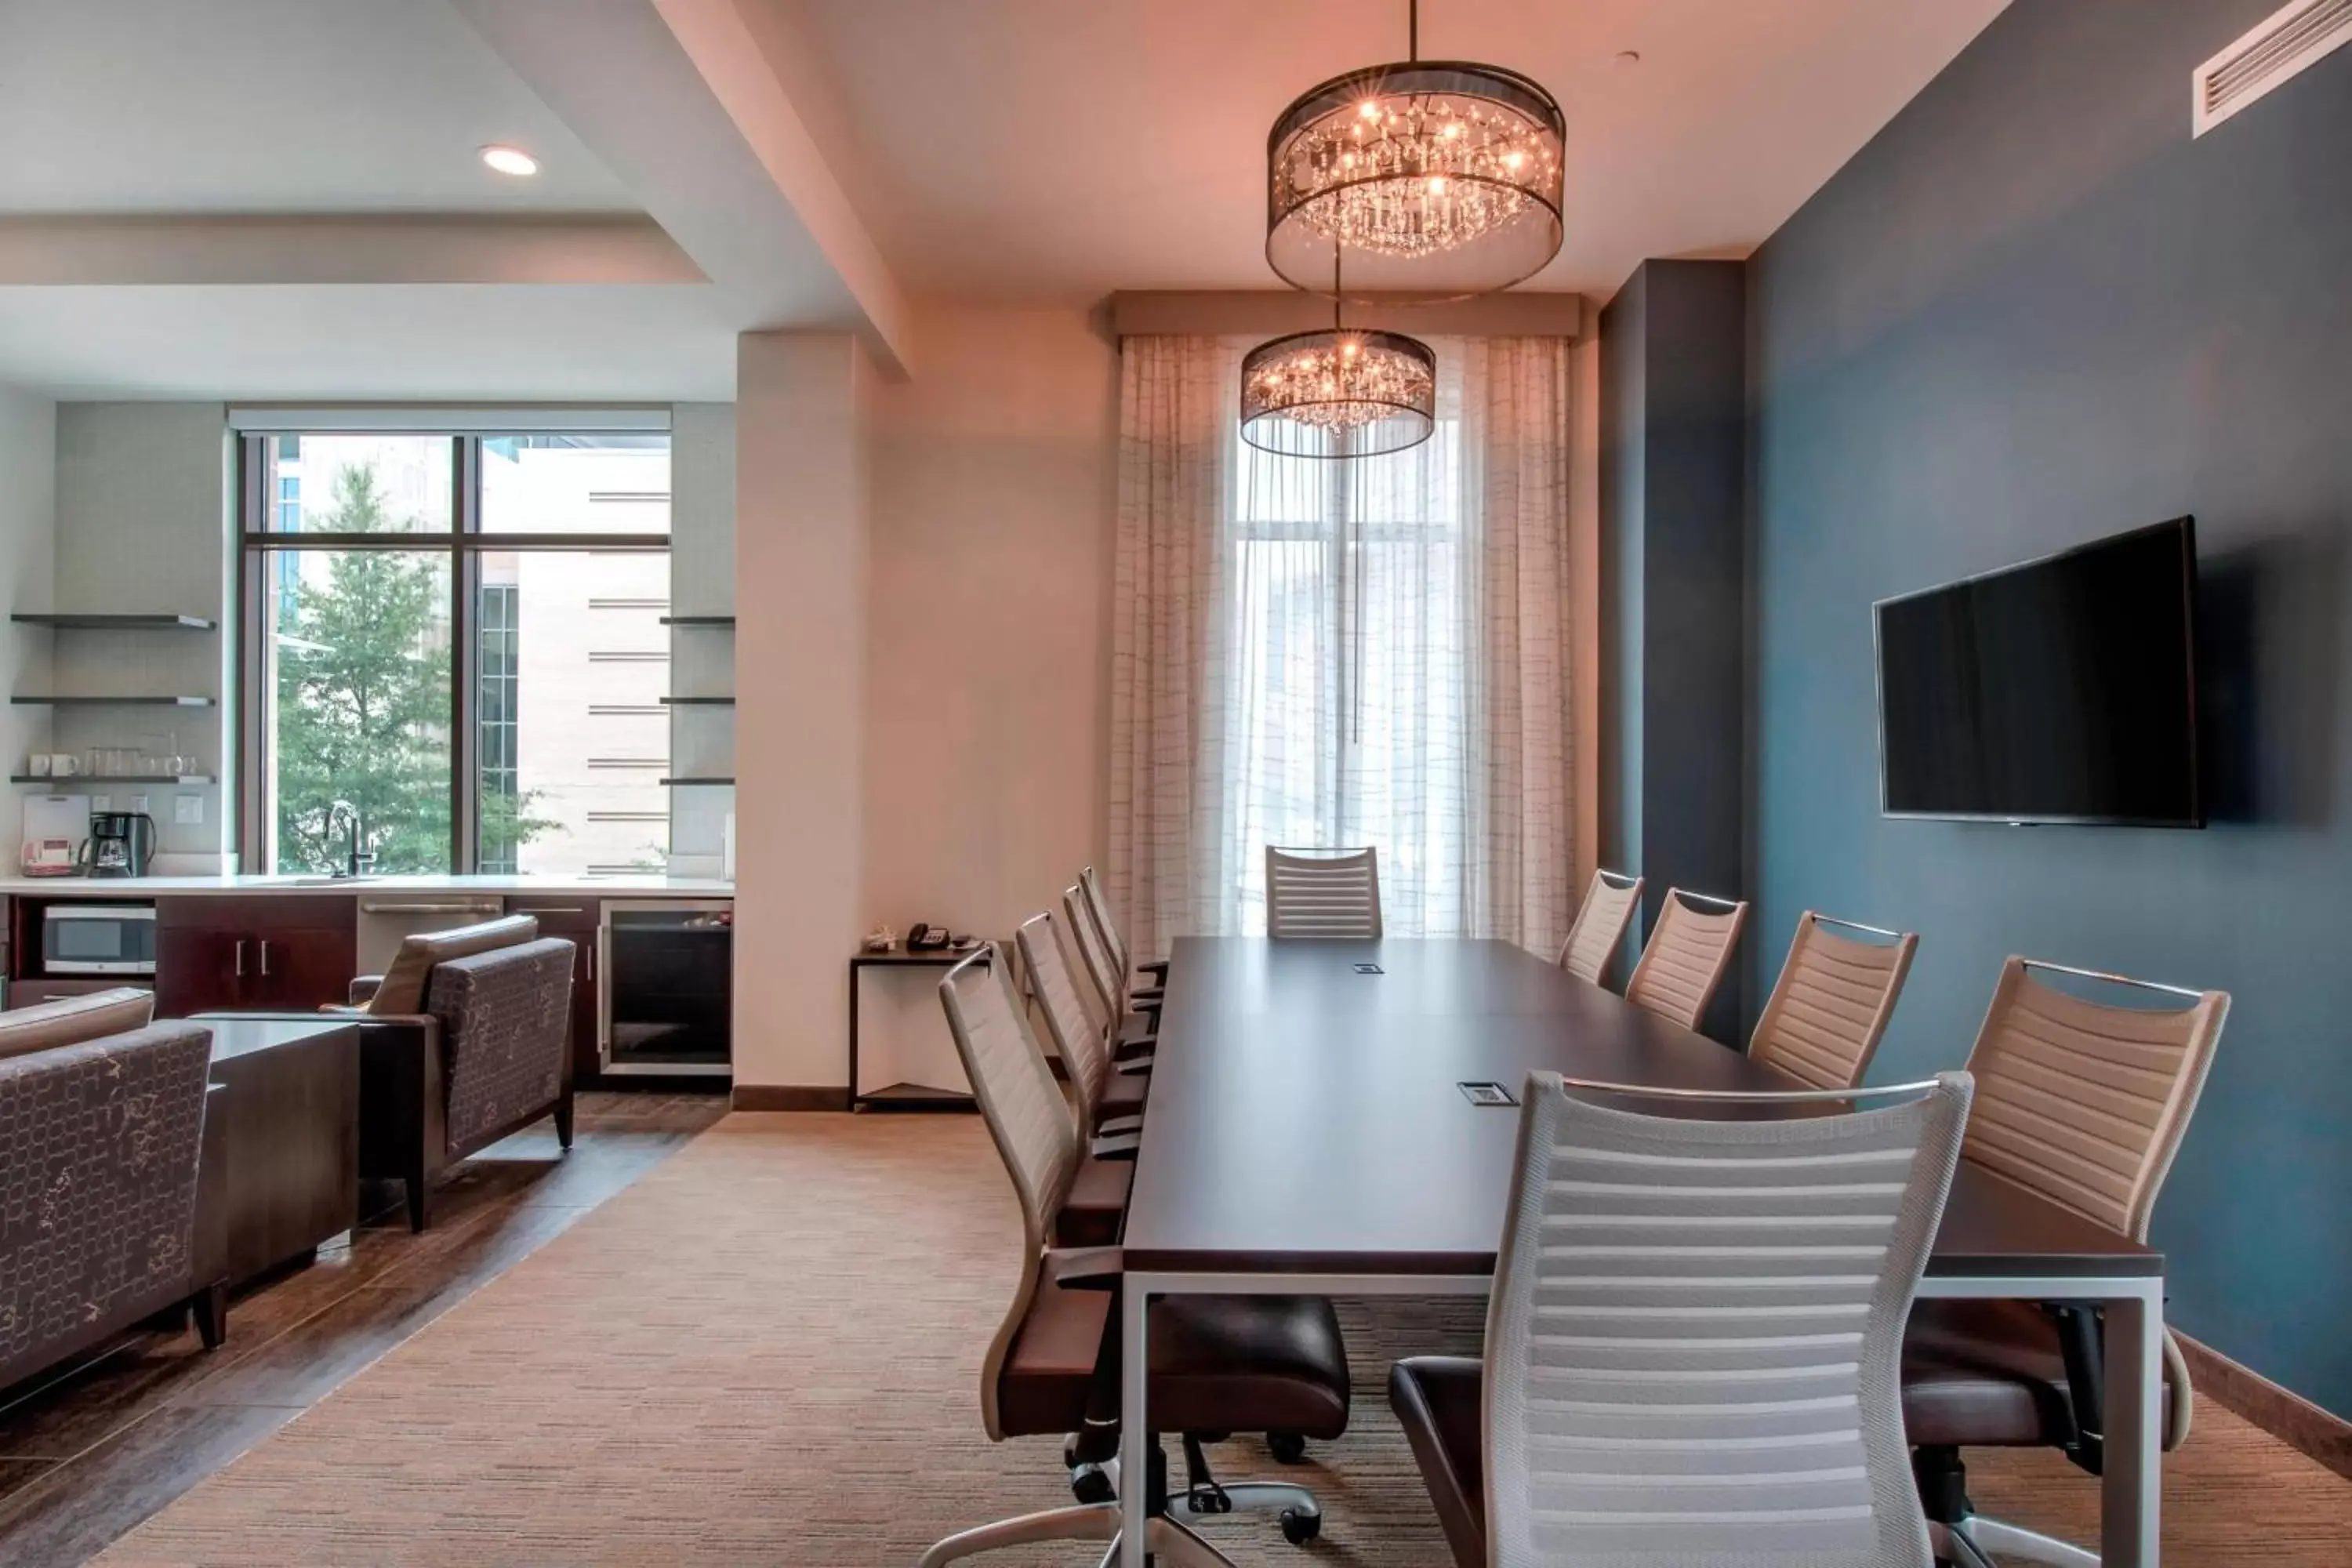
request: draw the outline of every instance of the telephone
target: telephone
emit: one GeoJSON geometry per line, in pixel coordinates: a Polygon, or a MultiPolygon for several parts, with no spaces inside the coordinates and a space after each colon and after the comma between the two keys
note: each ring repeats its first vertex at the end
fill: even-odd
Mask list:
{"type": "Polygon", "coordinates": [[[906,947],[908,952],[932,952],[945,950],[950,944],[950,932],[947,927],[917,922],[910,926],[906,938],[906,947]]]}

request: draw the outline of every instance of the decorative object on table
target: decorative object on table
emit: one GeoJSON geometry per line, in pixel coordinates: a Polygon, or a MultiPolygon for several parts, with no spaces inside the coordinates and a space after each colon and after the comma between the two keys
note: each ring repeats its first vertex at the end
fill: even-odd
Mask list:
{"type": "Polygon", "coordinates": [[[156,831],[154,820],[143,812],[93,812],[86,848],[89,875],[100,878],[135,878],[145,874],[152,858],[156,831]]]}
{"type": "Polygon", "coordinates": [[[862,951],[876,953],[892,952],[897,944],[897,933],[893,928],[884,924],[878,925],[866,934],[862,942],[862,951]]]}
{"type": "Polygon", "coordinates": [[[1358,69],[1318,84],[1292,102],[1278,118],[1268,139],[1266,257],[1271,268],[1295,288],[1319,292],[1341,253],[1351,258],[1357,288],[1373,295],[1446,300],[1498,291],[1536,275],[1560,249],[1565,121],[1559,103],[1539,83],[1517,72],[1486,64],[1419,58],[1418,0],[1409,0],[1407,60],[1358,69]]]}
{"type": "Polygon", "coordinates": [[[19,869],[27,877],[63,877],[79,874],[82,849],[90,820],[90,797],[86,795],[29,795],[26,800],[19,869]]]}

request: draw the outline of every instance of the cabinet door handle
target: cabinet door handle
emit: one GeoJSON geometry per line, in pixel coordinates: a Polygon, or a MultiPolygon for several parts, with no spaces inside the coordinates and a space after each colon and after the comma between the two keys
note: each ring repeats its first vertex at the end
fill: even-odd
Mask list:
{"type": "Polygon", "coordinates": [[[247,940],[239,937],[235,942],[234,960],[234,976],[242,979],[246,973],[246,958],[247,940]]]}
{"type": "Polygon", "coordinates": [[[511,913],[534,915],[544,914],[582,914],[587,912],[583,906],[525,906],[511,910],[511,913]]]}
{"type": "Polygon", "coordinates": [[[269,961],[270,942],[264,938],[258,942],[259,958],[259,973],[262,977],[268,977],[270,973],[269,961]]]}
{"type": "Polygon", "coordinates": [[[595,977],[595,947],[592,944],[583,946],[583,950],[585,960],[585,978],[593,983],[595,977]]]}

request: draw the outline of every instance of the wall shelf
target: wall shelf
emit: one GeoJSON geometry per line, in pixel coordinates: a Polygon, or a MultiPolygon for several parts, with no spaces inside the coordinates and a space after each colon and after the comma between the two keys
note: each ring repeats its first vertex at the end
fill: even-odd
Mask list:
{"type": "Polygon", "coordinates": [[[58,629],[119,630],[169,630],[210,631],[216,628],[216,620],[200,616],[165,614],[13,613],[10,619],[17,624],[58,629]]]}
{"type": "Polygon", "coordinates": [[[737,623],[734,616],[665,616],[659,618],[662,625],[679,627],[733,628],[737,623]]]}
{"type": "Polygon", "coordinates": [[[685,776],[665,777],[657,782],[664,786],[682,787],[699,786],[733,786],[736,782],[732,775],[725,776],[685,776]]]}
{"type": "Polygon", "coordinates": [[[78,773],[67,776],[20,774],[11,776],[11,784],[74,786],[99,784],[131,784],[194,786],[215,784],[218,781],[212,775],[92,775],[78,773]]]}
{"type": "Polygon", "coordinates": [[[658,700],[665,706],[699,706],[733,707],[737,700],[732,696],[663,696],[658,700]]]}
{"type": "Polygon", "coordinates": [[[20,695],[9,699],[14,705],[44,706],[163,706],[186,708],[212,708],[218,700],[207,696],[87,695],[20,695]]]}

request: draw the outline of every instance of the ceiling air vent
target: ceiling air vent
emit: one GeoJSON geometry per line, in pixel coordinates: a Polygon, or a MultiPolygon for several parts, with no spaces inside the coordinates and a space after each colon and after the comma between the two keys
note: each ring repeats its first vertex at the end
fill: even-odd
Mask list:
{"type": "Polygon", "coordinates": [[[2294,0],[2199,68],[2193,74],[2193,134],[2202,135],[2352,38],[2352,0],[2294,0]]]}

